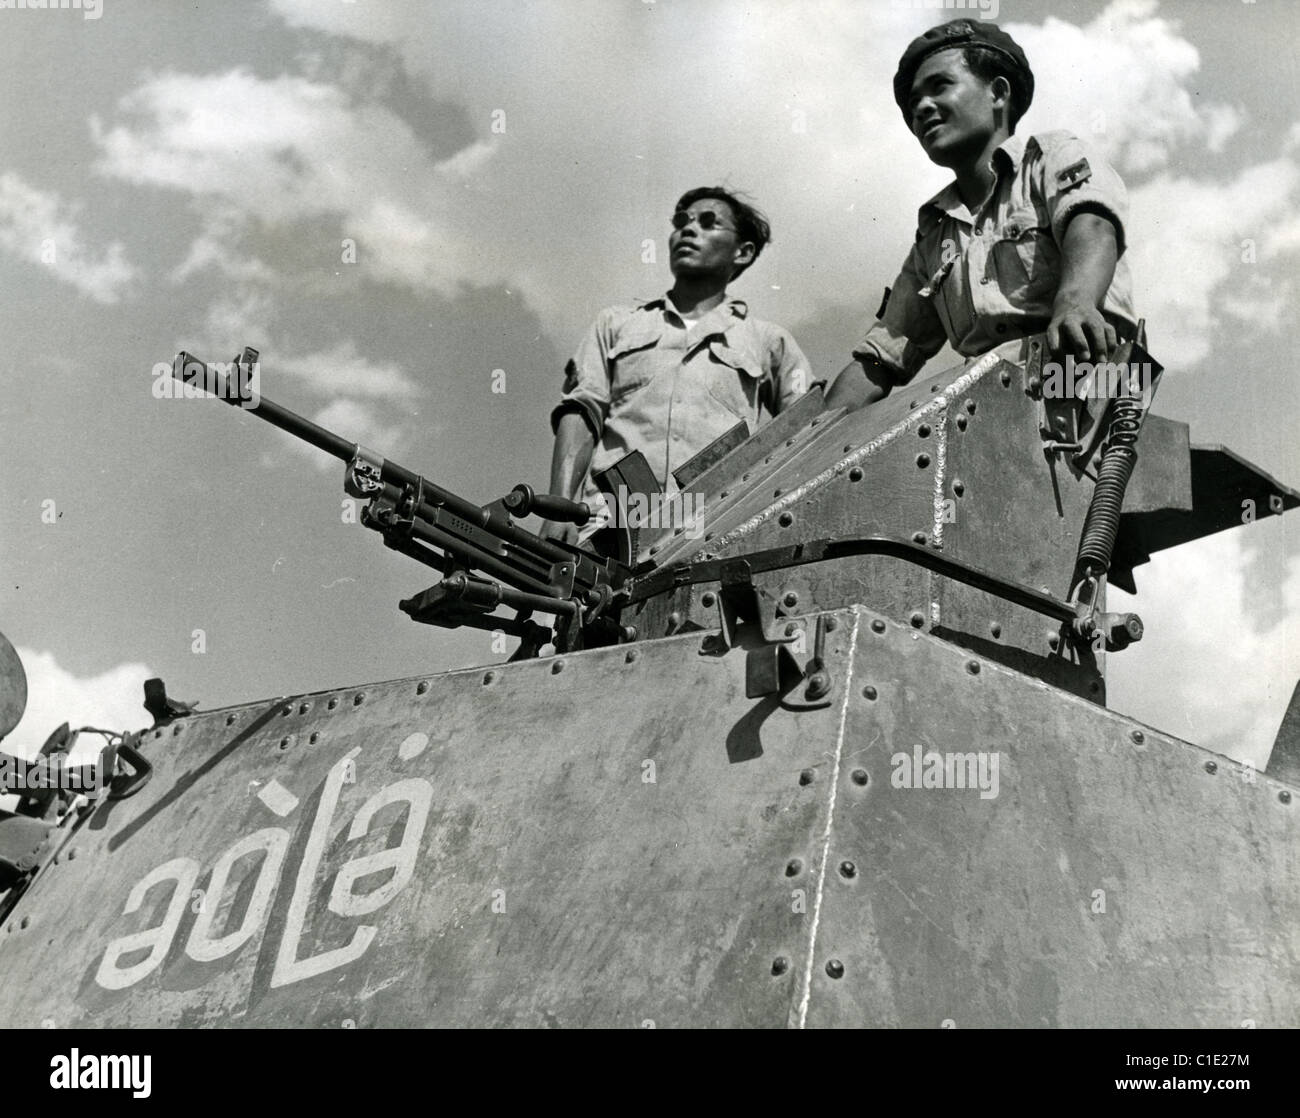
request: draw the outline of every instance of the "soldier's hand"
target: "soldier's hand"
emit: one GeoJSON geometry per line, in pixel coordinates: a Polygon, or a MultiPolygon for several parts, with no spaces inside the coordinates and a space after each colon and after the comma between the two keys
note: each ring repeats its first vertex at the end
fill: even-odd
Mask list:
{"type": "Polygon", "coordinates": [[[571,545],[576,545],[578,541],[579,530],[577,525],[569,522],[560,522],[545,520],[539,534],[546,539],[571,545]]]}
{"type": "Polygon", "coordinates": [[[1082,361],[1096,362],[1108,360],[1110,354],[1117,344],[1117,336],[1114,328],[1104,317],[1097,307],[1088,303],[1070,300],[1058,300],[1047,330],[1047,341],[1052,354],[1059,359],[1069,354],[1082,361]]]}

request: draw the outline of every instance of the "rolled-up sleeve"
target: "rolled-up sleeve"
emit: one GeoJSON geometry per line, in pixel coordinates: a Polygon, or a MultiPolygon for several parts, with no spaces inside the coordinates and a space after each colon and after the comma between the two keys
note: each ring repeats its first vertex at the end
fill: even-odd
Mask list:
{"type": "Polygon", "coordinates": [[[1058,244],[1063,244],[1066,229],[1071,219],[1080,212],[1098,213],[1112,221],[1116,229],[1118,252],[1123,255],[1126,240],[1125,229],[1128,213],[1127,191],[1119,175],[1096,148],[1067,133],[1055,133],[1042,138],[1043,170],[1042,188],[1053,236],[1058,244]]]}
{"type": "Polygon", "coordinates": [[[776,389],[776,413],[782,412],[809,391],[818,381],[814,380],[810,364],[793,337],[784,329],[774,328],[769,345],[769,371],[773,378],[776,389]]]}
{"type": "Polygon", "coordinates": [[[853,350],[854,359],[874,359],[892,372],[897,383],[904,384],[911,380],[923,365],[941,350],[947,338],[944,327],[929,297],[931,279],[926,275],[920,248],[918,244],[913,246],[890,293],[883,315],[876,320],[853,350]]]}
{"type": "Polygon", "coordinates": [[[596,439],[600,439],[611,402],[609,362],[607,358],[611,324],[607,311],[602,311],[593,325],[584,336],[574,356],[566,365],[561,398],[551,412],[551,425],[553,434],[558,426],[560,416],[567,411],[579,411],[586,419],[596,439]]]}

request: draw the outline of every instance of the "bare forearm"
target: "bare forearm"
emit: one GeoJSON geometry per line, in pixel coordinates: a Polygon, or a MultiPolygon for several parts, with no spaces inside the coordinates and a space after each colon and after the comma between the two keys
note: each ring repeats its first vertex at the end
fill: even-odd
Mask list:
{"type": "Polygon", "coordinates": [[[591,464],[595,442],[594,434],[584,416],[579,411],[566,411],[561,415],[557,428],[552,457],[549,492],[570,499],[577,499],[578,495],[591,464]]]}
{"type": "Polygon", "coordinates": [[[875,361],[856,359],[845,366],[832,384],[825,401],[826,410],[843,407],[851,411],[874,403],[888,396],[893,383],[883,366],[875,361]]]}
{"type": "Polygon", "coordinates": [[[1102,313],[1105,297],[1113,279],[1118,259],[1118,247],[1116,229],[1110,220],[1097,214],[1083,213],[1074,217],[1067,227],[1062,246],[1062,276],[1053,304],[1053,314],[1048,329],[1049,345],[1056,354],[1071,352],[1086,360],[1105,359],[1116,340],[1114,329],[1106,322],[1102,313]]]}

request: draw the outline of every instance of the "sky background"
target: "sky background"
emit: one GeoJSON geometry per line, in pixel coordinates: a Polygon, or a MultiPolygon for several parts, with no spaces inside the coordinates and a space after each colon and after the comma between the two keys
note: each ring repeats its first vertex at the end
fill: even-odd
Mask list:
{"type": "MultiPolygon", "coordinates": [[[[105,0],[97,20],[78,10],[0,10],[0,352],[4,495],[0,508],[0,627],[21,651],[31,692],[27,715],[4,748],[28,754],[63,720],[126,730],[148,724],[140,684],[152,674],[203,708],[496,661],[488,635],[415,626],[396,603],[437,579],[342,517],[341,465],[217,401],[154,399],[152,367],[184,347],[211,361],[260,348],[263,393],[479,502],[548,477],[549,415],[566,359],[600,307],[664,291],[669,209],[684,188],[721,181],[752,193],[772,220],[776,240],[732,290],[764,317],[790,328],[822,376],[839,370],[912,242],[917,206],[947,182],[903,127],[889,84],[899,56],[915,33],[955,15],[889,0],[652,0],[403,3],[378,0],[239,0],[211,5],[105,0]]],[[[1167,368],[1155,410],[1190,425],[1194,444],[1225,444],[1286,484],[1300,485],[1300,400],[1294,364],[1300,224],[1300,6],[1288,0],[1082,0],[1068,4],[1001,0],[997,21],[1025,47],[1038,83],[1020,135],[1064,127],[1101,145],[1130,187],[1130,262],[1153,353],[1167,368]]],[[[1143,614],[1146,639],[1110,662],[1111,705],[1179,736],[1262,764],[1300,669],[1300,543],[1293,518],[1273,518],[1160,555],[1137,573],[1139,595],[1112,599],[1143,614]]]]}

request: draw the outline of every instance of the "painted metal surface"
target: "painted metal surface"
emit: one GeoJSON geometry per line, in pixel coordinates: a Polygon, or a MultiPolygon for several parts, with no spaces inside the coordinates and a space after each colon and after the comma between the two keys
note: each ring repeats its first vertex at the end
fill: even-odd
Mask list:
{"type": "MultiPolygon", "coordinates": [[[[859,629],[818,920],[808,1026],[997,1027],[1293,1027],[1300,1024],[1300,870],[1297,864],[1297,808],[1288,785],[889,621],[877,632],[865,618],[859,629]],[[916,787],[915,757],[958,755],[944,786],[916,787]],[[987,787],[953,787],[970,772],[972,755],[987,787]],[[838,979],[825,971],[833,960],[843,969],[838,979]]],[[[923,760],[920,776],[939,771],[923,760]]]]}
{"type": "MultiPolygon", "coordinates": [[[[323,694],[186,718],[144,740],[156,774],[139,796],[104,806],[47,867],[0,933],[0,1019],[12,1026],[493,1026],[786,1025],[807,944],[797,896],[805,870],[825,821],[824,744],[834,736],[839,706],[797,713],[744,696],[745,653],[706,657],[696,636],[620,648],[323,694]]],[[[841,633],[826,649],[832,671],[842,670],[848,646],[841,633]]]]}
{"type": "Polygon", "coordinates": [[[1300,877],[1296,870],[1296,809],[1287,786],[862,608],[839,613],[825,652],[833,687],[827,707],[797,711],[744,695],[745,650],[709,656],[699,635],[306,697],[187,718],[145,742],[158,775],[138,797],[104,807],[45,870],[0,933],[0,1015],[14,1026],[797,1026],[1260,1026],[1300,1024],[1300,877]],[[962,755],[944,787],[924,787],[927,753],[962,755]],[[900,756],[922,762],[900,787],[900,756]]]}

